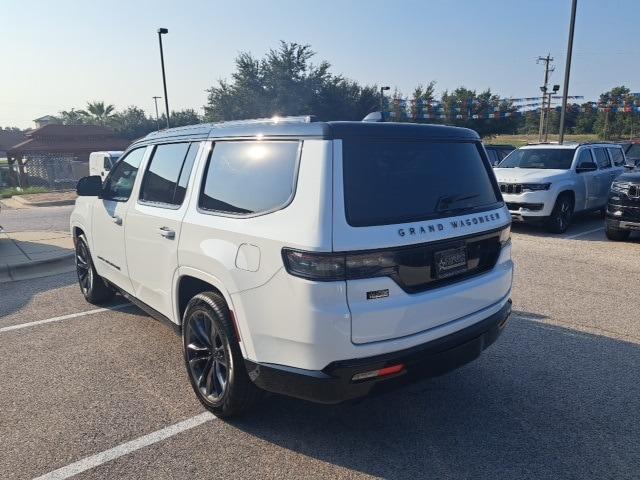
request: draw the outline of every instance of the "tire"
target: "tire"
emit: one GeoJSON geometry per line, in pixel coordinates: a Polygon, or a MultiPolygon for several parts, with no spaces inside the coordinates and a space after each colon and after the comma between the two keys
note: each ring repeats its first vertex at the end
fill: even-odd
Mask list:
{"type": "Polygon", "coordinates": [[[104,280],[98,274],[93,263],[87,240],[83,233],[76,238],[75,245],[75,254],[76,271],[80,288],[86,300],[90,303],[98,305],[112,299],[115,294],[114,290],[106,284],[104,280]]]}
{"type": "Polygon", "coordinates": [[[556,203],[547,223],[547,228],[549,232],[558,234],[565,233],[571,223],[574,207],[572,199],[569,195],[563,194],[556,199],[556,203]]]}
{"type": "Polygon", "coordinates": [[[603,218],[603,221],[606,217],[607,211],[607,207],[605,206],[599,210],[599,214],[602,220],[603,218]]]}
{"type": "Polygon", "coordinates": [[[213,292],[205,292],[192,297],[185,310],[182,329],[184,362],[191,385],[196,395],[204,407],[219,417],[226,418],[238,415],[250,409],[261,395],[261,390],[253,384],[248,375],[227,304],[222,296],[213,292]]]}
{"type": "Polygon", "coordinates": [[[628,240],[631,232],[628,230],[619,229],[612,227],[607,224],[605,228],[605,232],[606,236],[609,240],[616,241],[623,241],[628,240]]]}

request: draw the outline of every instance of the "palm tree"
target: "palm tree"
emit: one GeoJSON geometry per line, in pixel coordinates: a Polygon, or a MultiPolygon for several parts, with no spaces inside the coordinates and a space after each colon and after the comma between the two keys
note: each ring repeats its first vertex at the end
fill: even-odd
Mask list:
{"type": "Polygon", "coordinates": [[[81,124],[85,123],[86,119],[86,112],[76,110],[72,108],[70,111],[61,111],[58,116],[61,120],[63,124],[68,125],[74,125],[81,124]]]}
{"type": "Polygon", "coordinates": [[[87,102],[87,110],[80,110],[79,113],[85,116],[89,119],[91,123],[96,123],[100,125],[105,125],[108,121],[112,115],[115,110],[115,106],[111,104],[105,105],[104,101],[96,101],[92,102],[87,102]]]}

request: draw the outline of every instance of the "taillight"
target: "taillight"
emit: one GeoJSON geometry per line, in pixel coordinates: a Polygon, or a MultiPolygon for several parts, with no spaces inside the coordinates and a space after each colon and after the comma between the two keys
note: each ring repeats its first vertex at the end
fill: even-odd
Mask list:
{"type": "Polygon", "coordinates": [[[321,281],[332,281],[378,277],[390,275],[395,272],[398,266],[394,251],[387,251],[357,254],[340,254],[305,252],[287,249],[283,249],[283,258],[286,269],[291,274],[305,279],[321,281]]]}
{"type": "Polygon", "coordinates": [[[500,243],[501,247],[503,247],[509,244],[511,240],[511,225],[508,225],[507,227],[500,231],[500,243]]]}
{"type": "Polygon", "coordinates": [[[339,254],[304,252],[287,249],[283,249],[283,258],[286,269],[291,274],[305,279],[323,281],[336,281],[345,279],[345,255],[339,254]]]}
{"type": "MultiPolygon", "coordinates": [[[[334,253],[302,251],[285,248],[281,251],[286,271],[292,275],[310,280],[321,281],[339,281],[389,276],[394,277],[398,275],[401,265],[409,265],[413,267],[429,265],[436,246],[430,246],[430,251],[426,253],[426,246],[417,245],[392,249],[359,253],[334,253]]],[[[510,225],[500,231],[487,234],[487,237],[493,237],[493,243],[498,235],[501,248],[509,244],[511,237],[510,225]]],[[[471,242],[469,248],[479,248],[477,242],[471,242]]]]}

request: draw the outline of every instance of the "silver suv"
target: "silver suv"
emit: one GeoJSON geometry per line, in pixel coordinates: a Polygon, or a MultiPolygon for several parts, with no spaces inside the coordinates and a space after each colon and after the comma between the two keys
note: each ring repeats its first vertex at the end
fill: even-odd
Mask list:
{"type": "Polygon", "coordinates": [[[622,146],[606,143],[592,144],[545,144],[525,146],[512,152],[494,169],[503,197],[514,220],[524,222],[537,222],[545,224],[550,232],[557,233],[564,233],[570,224],[574,213],[590,211],[601,211],[605,213],[609,190],[614,179],[624,172],[625,156],[622,146]]]}

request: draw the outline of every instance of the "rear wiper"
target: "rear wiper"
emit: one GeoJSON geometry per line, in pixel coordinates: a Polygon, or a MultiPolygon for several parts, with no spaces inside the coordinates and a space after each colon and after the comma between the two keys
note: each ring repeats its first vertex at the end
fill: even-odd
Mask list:
{"type": "Polygon", "coordinates": [[[459,195],[441,196],[438,200],[436,207],[436,211],[440,213],[445,212],[449,212],[463,210],[467,208],[461,208],[453,209],[449,207],[454,204],[462,201],[469,200],[475,198],[479,196],[479,194],[473,194],[471,195],[465,195],[467,196],[459,195]]]}

